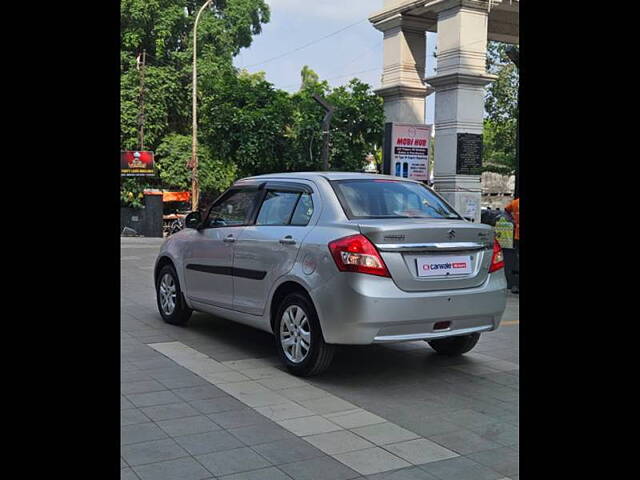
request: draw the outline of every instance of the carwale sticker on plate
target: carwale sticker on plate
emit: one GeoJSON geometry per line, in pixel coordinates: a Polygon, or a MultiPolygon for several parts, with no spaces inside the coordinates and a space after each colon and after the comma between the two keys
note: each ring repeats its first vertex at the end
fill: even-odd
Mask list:
{"type": "Polygon", "coordinates": [[[472,273],[472,265],[470,256],[426,256],[416,258],[418,277],[424,277],[458,275],[468,274],[472,273]]]}

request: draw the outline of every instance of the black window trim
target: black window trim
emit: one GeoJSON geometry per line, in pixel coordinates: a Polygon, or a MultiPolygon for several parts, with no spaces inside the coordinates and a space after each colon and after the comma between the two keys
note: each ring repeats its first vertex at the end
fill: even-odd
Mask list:
{"type": "MultiPolygon", "coordinates": [[[[365,181],[375,181],[375,178],[347,178],[349,179],[328,180],[345,214],[349,220],[383,219],[393,219],[404,218],[406,217],[388,216],[360,216],[354,215],[350,208],[348,203],[340,190],[336,186],[342,183],[349,183],[365,181]]],[[[420,182],[407,181],[402,179],[391,179],[383,178],[380,180],[410,183],[416,183],[433,194],[445,204],[454,214],[458,215],[458,219],[462,220],[463,218],[444,198],[432,189],[429,188],[420,182]]],[[[436,220],[457,220],[454,218],[428,217],[410,217],[413,218],[425,218],[436,220]]]]}

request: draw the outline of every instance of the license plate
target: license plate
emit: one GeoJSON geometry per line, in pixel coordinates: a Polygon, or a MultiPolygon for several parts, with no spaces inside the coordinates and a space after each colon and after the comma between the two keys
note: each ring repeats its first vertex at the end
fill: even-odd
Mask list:
{"type": "Polygon", "coordinates": [[[452,276],[455,275],[463,275],[472,273],[472,269],[471,256],[425,256],[416,258],[418,277],[452,276]]]}

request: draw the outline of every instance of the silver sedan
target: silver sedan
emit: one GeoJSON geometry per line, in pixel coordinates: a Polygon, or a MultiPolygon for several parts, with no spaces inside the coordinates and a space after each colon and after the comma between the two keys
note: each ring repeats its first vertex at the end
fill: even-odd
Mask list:
{"type": "Polygon", "coordinates": [[[279,354],[291,373],[303,376],[315,375],[328,368],[337,344],[364,344],[424,340],[439,354],[460,355],[474,348],[481,333],[497,329],[506,304],[506,284],[502,251],[490,226],[466,222],[442,197],[421,183],[383,175],[351,173],[323,172],[263,175],[239,180],[213,203],[204,215],[192,211],[185,220],[185,229],[167,238],[154,265],[158,310],[166,323],[185,325],[194,309],[274,333],[279,354]]]}

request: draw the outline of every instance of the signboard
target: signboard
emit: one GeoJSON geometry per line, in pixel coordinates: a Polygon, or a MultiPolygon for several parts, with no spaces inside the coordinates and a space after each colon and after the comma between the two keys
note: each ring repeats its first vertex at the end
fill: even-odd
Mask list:
{"type": "Polygon", "coordinates": [[[501,247],[510,249],[513,248],[513,241],[514,233],[513,224],[504,218],[500,218],[496,223],[495,227],[496,237],[501,247]]]}
{"type": "Polygon", "coordinates": [[[428,151],[431,134],[431,125],[415,124],[389,123],[386,128],[385,143],[385,169],[384,173],[396,176],[422,181],[428,181],[428,151]]]}
{"type": "Polygon", "coordinates": [[[155,176],[154,163],[154,153],[150,151],[121,151],[121,176],[155,176]]]}
{"type": "Polygon", "coordinates": [[[482,152],[483,138],[481,134],[461,133],[457,133],[456,174],[480,175],[482,164],[482,152]]]}

